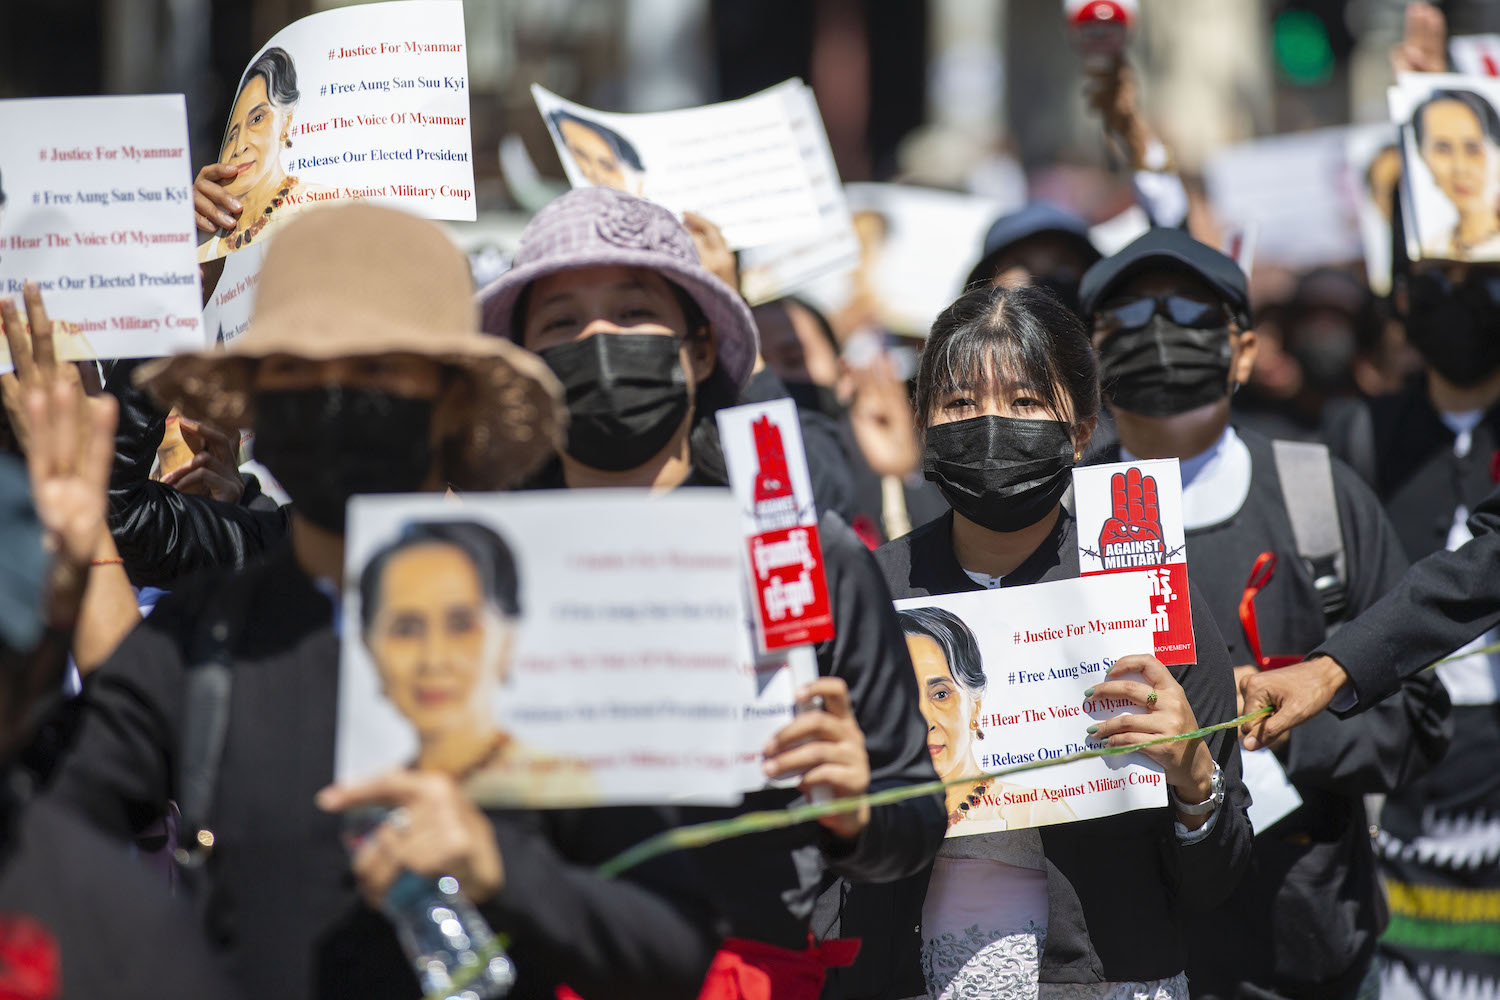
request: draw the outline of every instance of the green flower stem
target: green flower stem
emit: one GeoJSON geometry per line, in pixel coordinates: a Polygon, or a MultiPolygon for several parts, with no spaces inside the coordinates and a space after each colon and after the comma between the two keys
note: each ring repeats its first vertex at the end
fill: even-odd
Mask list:
{"type": "Polygon", "coordinates": [[[1160,737],[1128,745],[1099,747],[1066,755],[1055,759],[1034,761],[1008,767],[979,776],[902,786],[864,795],[786,809],[746,813],[732,818],[675,828],[654,836],[628,849],[601,865],[598,870],[603,877],[611,878],[652,859],[674,851],[699,847],[748,834],[792,826],[827,816],[856,811],[866,806],[873,808],[938,793],[952,786],[980,781],[987,782],[1016,773],[1096,758],[1132,753],[1153,746],[1202,738],[1222,730],[1233,729],[1272,713],[1274,708],[1267,706],[1225,722],[1177,735],[1160,737]]]}

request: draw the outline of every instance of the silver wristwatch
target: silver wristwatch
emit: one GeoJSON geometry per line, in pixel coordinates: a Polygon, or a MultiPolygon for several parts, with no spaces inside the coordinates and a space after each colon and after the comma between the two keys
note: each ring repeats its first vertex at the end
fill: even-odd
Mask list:
{"type": "Polygon", "coordinates": [[[1169,798],[1175,810],[1182,815],[1197,816],[1210,814],[1223,803],[1226,792],[1224,777],[1220,767],[1216,761],[1211,779],[1211,792],[1209,798],[1201,803],[1189,804],[1182,801],[1172,786],[1168,786],[1169,798]]]}

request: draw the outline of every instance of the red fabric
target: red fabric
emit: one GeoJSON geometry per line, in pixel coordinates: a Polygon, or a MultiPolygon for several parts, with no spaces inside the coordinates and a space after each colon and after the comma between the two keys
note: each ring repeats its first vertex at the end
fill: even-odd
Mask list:
{"type": "Polygon", "coordinates": [[[1500,484],[1500,449],[1492,453],[1490,464],[1490,471],[1492,484],[1500,484]]]}
{"type": "Polygon", "coordinates": [[[855,516],[850,526],[867,548],[873,551],[882,545],[878,528],[873,520],[869,515],[861,513],[855,516]]]}
{"type": "Polygon", "coordinates": [[[1294,655],[1263,656],[1253,598],[1272,580],[1277,563],[1276,554],[1268,551],[1260,554],[1254,563],[1239,605],[1238,613],[1246,638],[1253,665],[1262,670],[1275,669],[1300,662],[1303,657],[1294,655]]]}
{"type": "Polygon", "coordinates": [[[56,941],[45,927],[29,917],[18,915],[0,916],[0,1000],[52,1000],[61,995],[60,955],[56,941]]]}
{"type": "MultiPolygon", "coordinates": [[[[711,964],[698,1000],[818,1000],[829,968],[847,967],[852,964],[860,948],[860,939],[827,940],[815,946],[809,934],[809,947],[801,952],[747,939],[729,938],[723,941],[711,964]]],[[[556,1000],[583,1000],[580,996],[566,985],[555,990],[556,1000]]]]}
{"type": "Polygon", "coordinates": [[[698,1000],[818,1000],[829,968],[844,967],[853,963],[860,946],[859,939],[828,940],[819,945],[810,944],[806,950],[796,951],[746,939],[730,938],[723,942],[711,965],[698,1000]]]}

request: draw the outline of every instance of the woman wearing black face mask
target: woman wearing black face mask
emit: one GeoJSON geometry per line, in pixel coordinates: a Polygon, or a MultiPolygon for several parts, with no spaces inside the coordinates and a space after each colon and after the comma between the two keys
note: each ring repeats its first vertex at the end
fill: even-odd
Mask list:
{"type": "MultiPolygon", "coordinates": [[[[515,268],[481,293],[484,328],[538,352],[563,384],[572,423],[559,472],[567,487],[624,486],[663,490],[721,482],[708,459],[719,452],[711,410],[735,399],[757,359],[756,333],[748,308],[733,289],[701,268],[690,234],[663,208],[605,187],[571,191],[538,213],[523,234],[515,268]]],[[[784,807],[800,793],[845,797],[934,778],[922,730],[910,659],[886,589],[864,545],[839,518],[824,512],[819,524],[837,637],[816,647],[820,677],[798,696],[807,708],[773,738],[765,752],[767,776],[777,777],[806,769],[800,788],[751,791],[738,809],[675,809],[679,823],[717,818],[746,810],[784,807]]],[[[777,999],[815,998],[832,953],[809,950],[814,902],[826,872],[871,883],[908,876],[928,862],[943,832],[941,807],[935,796],[827,819],[773,837],[736,839],[695,852],[727,916],[729,936],[721,962],[751,965],[766,976],[777,999]]]]}
{"type": "MultiPolygon", "coordinates": [[[[996,996],[1179,1000],[1187,997],[1180,929],[1191,911],[1214,906],[1232,889],[1248,856],[1250,834],[1234,736],[1221,732],[1206,740],[1170,744],[1167,753],[1148,752],[1166,769],[1174,807],[1067,824],[946,840],[932,872],[873,899],[876,890],[852,889],[844,907],[845,932],[864,920],[867,958],[840,996],[909,996],[920,988],[918,953],[928,996],[996,996]]],[[[1024,585],[1078,576],[1076,523],[1061,501],[1098,412],[1099,396],[1095,360],[1079,321],[1046,290],[979,288],[962,295],[934,324],[917,375],[916,410],[925,430],[925,472],[941,486],[954,511],[877,551],[877,560],[897,598],[1024,585]]],[[[1153,711],[1107,724],[1110,742],[1131,742],[1126,727],[1154,735],[1178,733],[1234,718],[1236,705],[1230,662],[1211,615],[1195,595],[1192,600],[1198,664],[1162,672],[1153,711]]]]}

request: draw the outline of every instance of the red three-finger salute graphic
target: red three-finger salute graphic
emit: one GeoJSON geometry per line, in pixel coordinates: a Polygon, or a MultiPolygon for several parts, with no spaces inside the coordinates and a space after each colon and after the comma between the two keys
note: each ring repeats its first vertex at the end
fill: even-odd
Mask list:
{"type": "Polygon", "coordinates": [[[1133,467],[1124,473],[1115,473],[1111,478],[1112,515],[1104,524],[1099,538],[1101,560],[1106,569],[1159,565],[1165,561],[1166,547],[1160,516],[1156,480],[1151,476],[1143,476],[1138,468],[1133,467]]]}
{"type": "Polygon", "coordinates": [[[1075,496],[1081,574],[1112,573],[1140,573],[1150,582],[1148,606],[1158,659],[1167,665],[1194,661],[1179,470],[1175,460],[1144,460],[1074,469],[1075,496]]]}

